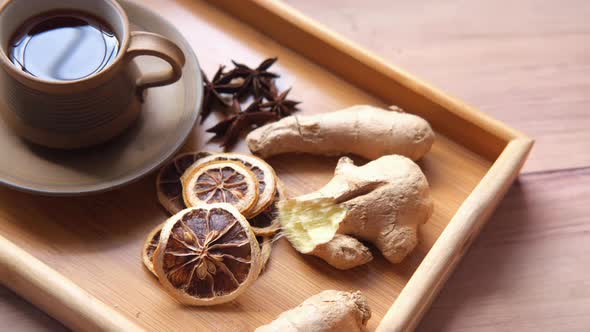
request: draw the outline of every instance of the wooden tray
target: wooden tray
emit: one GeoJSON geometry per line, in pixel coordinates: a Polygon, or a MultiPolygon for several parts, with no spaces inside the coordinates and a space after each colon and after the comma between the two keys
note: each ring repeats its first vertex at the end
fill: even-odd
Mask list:
{"type": "MultiPolygon", "coordinates": [[[[261,0],[236,1],[150,0],[141,2],[169,20],[188,38],[206,72],[211,74],[219,63],[229,64],[230,58],[252,65],[269,56],[279,56],[280,88],[293,86],[292,98],[303,101],[302,108],[305,114],[329,111],[360,103],[383,106],[394,104],[426,118],[437,132],[437,140],[432,150],[420,164],[431,185],[436,210],[430,221],[420,229],[420,246],[400,265],[391,265],[378,255],[371,264],[348,271],[337,271],[318,259],[297,254],[284,239],[276,242],[268,269],[249,291],[232,303],[211,308],[182,307],[163,291],[156,280],[142,266],[139,254],[143,238],[151,228],[167,217],[156,201],[153,174],[139,182],[107,194],[74,198],[40,197],[1,188],[0,196],[0,261],[11,259],[12,263],[0,265],[0,281],[72,328],[83,330],[196,330],[247,331],[272,320],[280,313],[324,289],[359,289],[367,296],[374,313],[369,325],[370,330],[403,331],[414,327],[516,176],[533,144],[532,140],[385,62],[329,31],[281,3],[261,0]]],[[[332,176],[336,158],[304,156],[285,156],[269,160],[293,195],[317,189],[332,176]]],[[[208,143],[202,127],[197,127],[183,150],[220,149],[208,143]]],[[[242,142],[236,150],[247,151],[242,142]]],[[[205,128],[216,120],[210,119],[205,128]]]]}

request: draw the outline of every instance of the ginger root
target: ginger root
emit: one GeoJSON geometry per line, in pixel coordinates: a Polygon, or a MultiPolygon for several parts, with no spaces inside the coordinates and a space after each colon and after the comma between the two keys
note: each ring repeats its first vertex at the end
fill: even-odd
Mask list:
{"type": "Polygon", "coordinates": [[[295,249],[302,253],[317,256],[338,269],[349,269],[369,262],[373,258],[368,248],[354,237],[371,242],[378,248],[386,259],[393,263],[401,262],[417,245],[417,226],[426,222],[432,214],[433,204],[429,194],[428,182],[419,167],[410,159],[397,155],[389,155],[370,162],[363,166],[355,166],[352,160],[347,157],[340,158],[333,179],[318,191],[291,199],[280,201],[278,205],[278,216],[283,232],[295,249]]]}
{"type": "Polygon", "coordinates": [[[355,154],[371,160],[385,155],[396,154],[402,155],[415,160],[422,158],[430,149],[434,141],[434,133],[428,123],[420,117],[410,114],[382,109],[366,105],[358,105],[334,112],[307,116],[290,116],[279,121],[265,125],[251,132],[246,138],[250,151],[264,158],[283,153],[298,152],[328,155],[355,154]]]}
{"type": "Polygon", "coordinates": [[[255,332],[304,332],[302,331],[327,332],[334,331],[341,332],[345,332],[366,331],[366,326],[367,322],[371,316],[371,311],[366,299],[359,291],[353,292],[347,292],[331,290],[327,290],[309,298],[295,308],[282,313],[278,318],[269,324],[257,328],[255,332]]]}

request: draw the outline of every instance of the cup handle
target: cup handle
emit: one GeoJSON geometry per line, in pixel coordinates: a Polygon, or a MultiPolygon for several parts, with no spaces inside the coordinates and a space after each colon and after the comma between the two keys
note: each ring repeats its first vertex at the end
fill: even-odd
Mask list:
{"type": "Polygon", "coordinates": [[[185,57],[183,52],[178,46],[168,39],[155,33],[133,31],[130,35],[130,43],[126,55],[128,62],[136,56],[145,55],[155,56],[164,60],[169,64],[171,68],[162,72],[147,73],[138,78],[136,82],[137,90],[137,94],[143,103],[143,91],[148,88],[171,84],[179,80],[182,75],[182,68],[185,63],[185,57]]]}

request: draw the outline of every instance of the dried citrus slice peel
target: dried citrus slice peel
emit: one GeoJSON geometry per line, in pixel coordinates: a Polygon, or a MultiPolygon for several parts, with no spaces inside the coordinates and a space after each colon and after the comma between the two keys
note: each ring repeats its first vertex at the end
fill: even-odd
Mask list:
{"type": "Polygon", "coordinates": [[[151,230],[145,239],[142,249],[142,260],[145,267],[151,272],[155,275],[155,272],[153,266],[153,256],[156,249],[159,243],[161,230],[164,224],[159,224],[151,230]]]}
{"type": "MultiPolygon", "coordinates": [[[[163,223],[153,228],[150,232],[146,238],[142,250],[142,260],[145,267],[155,276],[156,276],[153,266],[153,256],[156,249],[159,243],[161,230],[164,224],[163,223]]],[[[265,268],[267,263],[270,257],[272,246],[273,237],[268,235],[257,237],[260,249],[260,263],[261,273],[265,268]]]]}
{"type": "Polygon", "coordinates": [[[183,210],[170,218],[165,222],[160,235],[160,242],[153,255],[154,270],[160,282],[167,291],[181,303],[189,305],[214,305],[231,301],[244,292],[260,273],[260,258],[259,245],[247,221],[234,206],[226,203],[217,203],[213,204],[203,204],[183,210]]]}
{"type": "Polygon", "coordinates": [[[287,197],[283,183],[279,180],[276,181],[277,191],[273,204],[260,214],[257,216],[249,220],[252,231],[256,234],[260,244],[260,248],[261,272],[265,270],[267,264],[271,254],[274,236],[280,229],[280,221],[276,218],[277,214],[277,208],[276,204],[282,199],[286,199],[287,197]]]}
{"type": "Polygon", "coordinates": [[[170,161],[161,168],[156,180],[156,185],[158,200],[165,209],[173,215],[186,207],[183,200],[182,193],[182,188],[181,177],[188,168],[192,166],[195,162],[211,155],[209,152],[187,152],[179,155],[170,161]]]}
{"type": "Polygon", "coordinates": [[[273,236],[264,236],[262,237],[257,238],[260,245],[260,267],[261,273],[264,271],[269,260],[271,253],[273,236]]]}
{"type": "Polygon", "coordinates": [[[211,204],[214,203],[228,203],[237,208],[240,213],[248,218],[258,199],[258,183],[256,175],[241,162],[229,161],[212,161],[202,164],[197,167],[187,170],[181,178],[183,190],[184,203],[189,207],[197,206],[203,203],[211,204]]]}
{"type": "Polygon", "coordinates": [[[252,229],[257,236],[272,236],[277,233],[280,229],[280,223],[277,217],[278,213],[277,206],[276,204],[282,199],[286,199],[287,198],[284,186],[281,181],[277,180],[276,185],[276,194],[273,203],[269,206],[261,213],[254,217],[249,219],[250,224],[252,229]]]}
{"type": "Polygon", "coordinates": [[[186,171],[189,172],[203,164],[211,161],[222,160],[231,160],[240,162],[251,170],[257,176],[259,187],[259,194],[258,201],[249,214],[250,217],[256,216],[266,210],[274,201],[276,190],[277,177],[272,167],[263,160],[257,157],[253,156],[236,153],[221,153],[217,154],[213,154],[195,161],[195,163],[186,171]]]}

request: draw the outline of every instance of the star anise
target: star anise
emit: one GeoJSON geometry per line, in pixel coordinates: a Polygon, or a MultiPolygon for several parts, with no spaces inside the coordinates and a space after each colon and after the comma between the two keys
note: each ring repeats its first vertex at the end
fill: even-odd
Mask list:
{"type": "Polygon", "coordinates": [[[227,77],[232,79],[237,78],[242,78],[241,87],[237,93],[237,97],[240,99],[254,94],[255,98],[265,97],[271,94],[271,88],[272,80],[279,77],[279,75],[267,70],[279,59],[275,57],[264,60],[259,66],[253,69],[245,65],[232,60],[232,62],[236,68],[235,68],[227,74],[227,77]]]}
{"type": "Polygon", "coordinates": [[[205,131],[216,134],[213,139],[223,138],[221,146],[226,150],[234,145],[241,132],[254,126],[260,126],[269,122],[278,120],[278,116],[274,113],[260,110],[259,107],[261,99],[260,98],[254,101],[244,110],[242,110],[238,99],[234,98],[231,108],[233,115],[205,131]]]}
{"type": "Polygon", "coordinates": [[[266,78],[264,84],[267,88],[262,91],[263,95],[266,100],[274,100],[278,95],[278,89],[276,85],[275,80],[271,78],[266,78]]]}
{"type": "Polygon", "coordinates": [[[216,110],[218,106],[225,107],[230,107],[232,104],[221,96],[222,93],[227,93],[232,94],[240,90],[241,84],[237,83],[230,83],[231,79],[223,73],[225,66],[220,66],[211,81],[208,78],[205,73],[201,70],[203,79],[203,86],[204,90],[203,105],[200,114],[201,119],[200,121],[201,125],[211,113],[216,110]]]}
{"type": "Polygon", "coordinates": [[[297,106],[300,102],[292,100],[287,99],[287,96],[291,89],[291,87],[277,96],[270,97],[268,102],[262,103],[259,105],[260,109],[269,111],[276,114],[278,118],[282,118],[291,115],[298,110],[297,106]]]}

